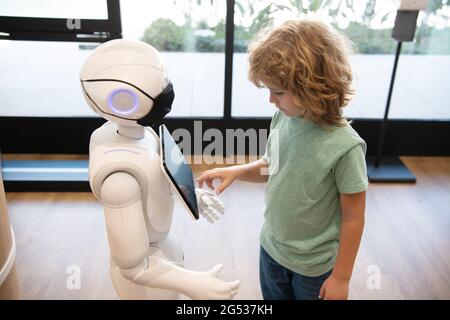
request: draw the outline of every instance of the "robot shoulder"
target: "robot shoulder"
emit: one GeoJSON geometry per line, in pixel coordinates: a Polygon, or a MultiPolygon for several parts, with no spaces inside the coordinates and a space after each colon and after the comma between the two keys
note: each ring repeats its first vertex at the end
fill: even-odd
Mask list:
{"type": "Polygon", "coordinates": [[[127,173],[135,178],[141,188],[143,195],[147,194],[149,185],[158,186],[163,189],[166,184],[161,180],[163,179],[160,164],[160,159],[159,154],[147,149],[141,148],[134,146],[118,144],[113,144],[98,145],[91,150],[89,157],[89,180],[91,188],[97,198],[101,198],[101,187],[106,178],[115,173],[120,172],[127,173]]]}

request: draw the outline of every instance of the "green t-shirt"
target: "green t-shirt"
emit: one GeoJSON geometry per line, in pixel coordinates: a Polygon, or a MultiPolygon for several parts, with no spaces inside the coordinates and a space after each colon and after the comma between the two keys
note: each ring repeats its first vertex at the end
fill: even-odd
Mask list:
{"type": "Polygon", "coordinates": [[[288,117],[278,110],[273,117],[265,154],[263,158],[268,162],[270,175],[266,189],[265,220],[260,237],[261,245],[276,262],[293,271],[306,276],[316,276],[324,274],[333,268],[336,259],[339,242],[340,218],[340,193],[357,193],[367,189],[368,183],[365,160],[366,144],[350,125],[343,127],[335,126],[325,129],[314,123],[298,117],[288,117]]]}

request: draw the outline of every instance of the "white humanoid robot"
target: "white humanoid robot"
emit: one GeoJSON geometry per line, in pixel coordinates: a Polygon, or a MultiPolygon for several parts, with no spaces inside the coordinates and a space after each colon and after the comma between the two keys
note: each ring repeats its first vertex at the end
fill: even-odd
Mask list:
{"type": "MultiPolygon", "coordinates": [[[[108,41],[97,47],[84,64],[80,76],[83,94],[90,107],[98,114],[109,121],[93,132],[90,142],[89,175],[91,189],[104,206],[105,217],[110,251],[110,273],[114,288],[121,299],[177,299],[180,293],[194,299],[231,299],[239,290],[240,281],[226,282],[219,279],[218,274],[222,268],[220,264],[205,272],[198,272],[183,268],[183,255],[181,247],[170,232],[173,213],[173,190],[161,168],[159,138],[150,126],[160,121],[170,110],[174,95],[172,84],[166,79],[166,72],[159,52],[147,43],[121,40],[108,41]]],[[[212,193],[196,188],[196,194],[200,213],[212,223],[223,210],[223,205],[212,193]]]]}

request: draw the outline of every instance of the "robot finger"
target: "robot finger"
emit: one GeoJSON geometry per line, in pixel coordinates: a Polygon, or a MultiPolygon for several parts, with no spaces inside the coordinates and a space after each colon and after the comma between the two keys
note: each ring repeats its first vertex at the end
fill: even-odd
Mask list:
{"type": "Polygon", "coordinates": [[[225,207],[222,201],[216,197],[215,199],[214,197],[214,206],[218,212],[220,212],[222,215],[225,209],[225,207]]]}
{"type": "Polygon", "coordinates": [[[210,215],[208,215],[208,220],[211,224],[215,223],[216,219],[210,215]]]}
{"type": "Polygon", "coordinates": [[[209,222],[212,223],[216,222],[215,221],[206,210],[200,210],[200,214],[209,222]]]}
{"type": "Polygon", "coordinates": [[[224,207],[223,203],[219,201],[219,202],[214,200],[213,206],[212,204],[210,207],[215,209],[218,213],[223,214],[224,212],[225,207],[224,207]]]}
{"type": "Polygon", "coordinates": [[[212,268],[216,270],[216,272],[220,272],[223,268],[224,267],[223,264],[218,264],[216,265],[212,268]]]}
{"type": "Polygon", "coordinates": [[[214,205],[214,201],[212,200],[210,196],[206,195],[202,195],[201,200],[202,198],[202,200],[206,205],[206,206],[210,207],[210,206],[214,205]]]}
{"type": "Polygon", "coordinates": [[[218,216],[223,215],[223,211],[220,210],[220,207],[219,209],[216,207],[214,207],[214,211],[217,216],[220,217],[218,216]]]}
{"type": "Polygon", "coordinates": [[[230,284],[230,298],[232,298],[238,293],[240,285],[240,281],[239,280],[235,280],[237,281],[234,281],[228,284],[230,284]]]}
{"type": "Polygon", "coordinates": [[[213,219],[218,220],[219,216],[219,212],[215,209],[211,207],[211,208],[208,209],[208,212],[213,219]]]}
{"type": "Polygon", "coordinates": [[[212,192],[208,190],[204,189],[202,189],[203,193],[208,195],[212,197],[215,197],[215,194],[212,192]]]}
{"type": "Polygon", "coordinates": [[[223,269],[223,265],[222,264],[218,264],[216,265],[208,271],[209,275],[214,276],[212,277],[218,278],[219,274],[222,270],[223,269]]]}
{"type": "Polygon", "coordinates": [[[231,286],[232,290],[237,290],[240,286],[241,282],[240,280],[236,280],[236,281],[231,282],[231,286]]]}

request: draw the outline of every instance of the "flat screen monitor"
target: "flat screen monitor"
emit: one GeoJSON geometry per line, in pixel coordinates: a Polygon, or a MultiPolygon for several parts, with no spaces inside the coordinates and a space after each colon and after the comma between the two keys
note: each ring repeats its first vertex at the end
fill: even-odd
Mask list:
{"type": "Polygon", "coordinates": [[[199,213],[195,190],[195,185],[191,166],[187,163],[181,151],[165,125],[161,125],[159,128],[160,144],[161,164],[163,172],[167,177],[173,187],[176,191],[183,204],[194,219],[199,220],[199,213]]]}

